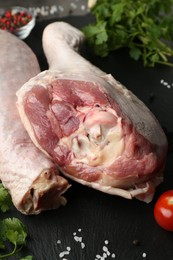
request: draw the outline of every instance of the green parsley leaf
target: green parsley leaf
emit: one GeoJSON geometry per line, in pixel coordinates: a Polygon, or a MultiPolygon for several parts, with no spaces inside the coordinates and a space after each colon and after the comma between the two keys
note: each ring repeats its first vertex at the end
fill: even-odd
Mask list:
{"type": "Polygon", "coordinates": [[[7,238],[9,241],[10,242],[15,245],[21,245],[25,244],[25,242],[27,235],[25,228],[22,222],[17,218],[7,218],[1,221],[3,222],[5,229],[5,234],[7,238]]]}
{"type": "Polygon", "coordinates": [[[119,22],[121,20],[125,6],[123,2],[119,3],[117,3],[114,5],[112,14],[110,20],[110,25],[112,25],[116,22],[119,22]]]}
{"type": "Polygon", "coordinates": [[[106,30],[101,31],[98,35],[97,33],[96,40],[96,44],[99,45],[107,41],[108,37],[106,30]]]}
{"type": "Polygon", "coordinates": [[[138,60],[139,59],[141,55],[141,51],[140,48],[134,47],[132,49],[131,47],[129,54],[130,52],[130,55],[133,59],[138,60]]]}
{"type": "Polygon", "coordinates": [[[108,55],[112,51],[121,48],[128,48],[130,56],[131,57],[136,60],[142,59],[144,66],[154,66],[158,63],[171,66],[173,65],[168,59],[173,56],[173,50],[171,46],[171,42],[173,38],[172,14],[173,0],[168,0],[164,1],[160,0],[106,0],[97,0],[95,5],[92,7],[91,12],[95,18],[95,23],[89,24],[82,29],[87,39],[89,44],[97,55],[104,57],[108,55]]]}
{"type": "Polygon", "coordinates": [[[20,259],[21,260],[32,260],[33,258],[33,257],[29,255],[30,256],[26,256],[20,259]]]}
{"type": "Polygon", "coordinates": [[[5,249],[5,243],[6,239],[5,234],[5,229],[3,224],[1,220],[0,223],[0,249],[5,249]]]}
{"type": "Polygon", "coordinates": [[[8,211],[10,207],[12,204],[11,198],[7,190],[3,187],[2,183],[0,183],[0,209],[3,213],[4,212],[8,211]]]}
{"type": "MultiPolygon", "coordinates": [[[[23,246],[26,242],[27,234],[26,229],[23,223],[17,218],[6,218],[2,220],[0,220],[0,249],[4,251],[4,255],[0,255],[0,259],[6,259],[12,256],[21,250],[23,246]],[[13,249],[11,251],[11,246],[9,245],[13,245],[13,249]]],[[[10,209],[10,207],[12,204],[11,197],[8,192],[3,186],[1,182],[0,185],[0,209],[3,213],[10,209]]],[[[27,256],[21,259],[22,260],[33,260],[32,256],[27,256]]]]}
{"type": "Polygon", "coordinates": [[[0,229],[1,233],[0,238],[0,243],[1,249],[4,249],[8,250],[7,245],[6,247],[6,242],[10,243],[14,245],[13,249],[9,252],[5,254],[1,255],[0,254],[0,259],[6,258],[11,256],[15,254],[18,251],[22,249],[22,247],[25,243],[27,235],[25,228],[23,224],[19,219],[15,218],[7,218],[0,221],[0,229]]]}

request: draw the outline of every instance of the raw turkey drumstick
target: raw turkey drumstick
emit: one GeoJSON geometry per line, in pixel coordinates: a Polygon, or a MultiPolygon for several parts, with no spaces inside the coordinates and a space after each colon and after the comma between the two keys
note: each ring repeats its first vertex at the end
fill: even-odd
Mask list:
{"type": "Polygon", "coordinates": [[[82,32],[68,24],[63,22],[55,22],[46,27],[43,34],[43,46],[50,68],[24,84],[17,94],[18,98],[18,107],[23,123],[31,138],[37,147],[55,161],[56,161],[64,175],[80,183],[113,195],[117,195],[130,199],[134,197],[147,202],[152,201],[156,186],[163,180],[163,170],[166,158],[167,150],[167,140],[163,131],[155,117],[143,103],[133,94],[118,82],[110,75],[106,74],[79,55],[78,48],[84,40],[84,36],[82,32]]]}
{"type": "Polygon", "coordinates": [[[36,214],[43,210],[57,207],[62,204],[65,204],[66,200],[61,195],[68,188],[68,182],[63,177],[59,176],[59,172],[52,161],[45,156],[40,150],[35,147],[23,126],[16,106],[16,91],[29,79],[40,72],[39,66],[36,57],[27,45],[16,37],[5,31],[0,30],[0,114],[0,179],[5,187],[9,190],[15,207],[24,214],[36,214]]]}

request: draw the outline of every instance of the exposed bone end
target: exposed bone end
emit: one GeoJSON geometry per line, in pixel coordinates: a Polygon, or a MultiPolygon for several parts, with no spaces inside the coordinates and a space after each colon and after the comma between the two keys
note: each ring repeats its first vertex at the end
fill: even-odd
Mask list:
{"type": "Polygon", "coordinates": [[[68,181],[61,176],[56,173],[55,169],[51,169],[53,170],[47,169],[49,170],[44,170],[39,176],[33,183],[30,189],[25,195],[23,199],[20,204],[16,207],[24,214],[29,215],[34,214],[38,214],[43,211],[46,210],[53,209],[57,208],[62,205],[65,206],[67,202],[66,198],[62,196],[64,193],[71,185],[69,185],[68,181]]]}

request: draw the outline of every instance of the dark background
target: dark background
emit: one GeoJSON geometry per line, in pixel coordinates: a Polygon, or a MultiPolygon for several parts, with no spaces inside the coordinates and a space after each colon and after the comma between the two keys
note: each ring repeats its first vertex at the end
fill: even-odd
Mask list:
{"type": "MultiPolygon", "coordinates": [[[[70,181],[72,188],[67,191],[66,197],[68,201],[67,205],[56,210],[47,211],[42,213],[37,216],[26,216],[22,215],[14,209],[8,214],[0,214],[1,218],[9,216],[15,216],[21,219],[24,223],[28,231],[28,238],[26,246],[19,256],[8,259],[19,260],[21,255],[23,256],[28,254],[33,255],[35,260],[55,260],[63,259],[59,255],[67,246],[71,247],[70,254],[65,257],[65,259],[72,260],[95,260],[97,254],[103,255],[103,247],[105,239],[109,241],[108,248],[111,253],[115,253],[116,257],[115,260],[173,260],[173,233],[165,231],[158,226],[155,221],[153,215],[153,211],[155,203],[161,193],[168,189],[173,189],[173,165],[172,161],[173,133],[173,122],[172,118],[173,108],[173,86],[169,89],[160,82],[162,78],[171,85],[173,82],[173,69],[168,67],[160,66],[153,68],[144,68],[142,63],[134,61],[128,57],[128,50],[124,49],[113,53],[104,59],[95,56],[87,46],[83,50],[83,55],[93,63],[105,71],[112,74],[113,76],[136,94],[149,107],[159,120],[167,135],[169,143],[169,149],[164,176],[164,182],[158,187],[154,198],[152,202],[148,204],[135,200],[130,201],[122,198],[104,194],[70,181]],[[74,232],[81,236],[86,247],[82,250],[80,243],[74,240],[74,232]],[[134,242],[135,239],[139,242],[137,246],[134,242]],[[62,244],[56,244],[59,239],[62,244]],[[81,233],[77,230],[81,228],[81,233]]],[[[25,41],[31,47],[38,57],[42,70],[47,69],[47,63],[42,51],[41,40],[42,31],[47,24],[60,19],[60,17],[53,18],[47,17],[44,19],[38,20],[35,27],[30,35],[25,41]]],[[[79,28],[92,21],[93,18],[88,14],[78,15],[71,14],[66,17],[61,19],[79,28]]],[[[37,3],[47,1],[32,1],[32,3],[37,3]]],[[[23,1],[22,3],[31,3],[30,1],[23,1]]],[[[114,259],[109,256],[108,260],[114,259]]],[[[9,3],[13,1],[5,1],[9,3]]]]}

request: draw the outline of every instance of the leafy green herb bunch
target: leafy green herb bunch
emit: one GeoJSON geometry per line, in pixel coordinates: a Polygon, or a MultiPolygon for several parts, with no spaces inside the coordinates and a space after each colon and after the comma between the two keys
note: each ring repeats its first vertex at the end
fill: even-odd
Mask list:
{"type": "Polygon", "coordinates": [[[169,61],[169,57],[173,56],[173,50],[171,47],[171,42],[173,38],[173,0],[97,0],[95,4],[91,9],[91,13],[95,16],[95,22],[84,27],[83,30],[89,43],[97,55],[104,57],[108,55],[112,51],[125,47],[129,49],[129,53],[132,58],[136,60],[142,59],[145,66],[149,66],[153,67],[157,63],[173,66],[173,64],[169,61]]]}

